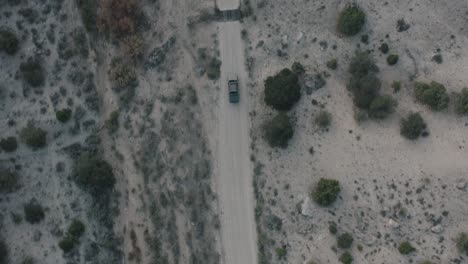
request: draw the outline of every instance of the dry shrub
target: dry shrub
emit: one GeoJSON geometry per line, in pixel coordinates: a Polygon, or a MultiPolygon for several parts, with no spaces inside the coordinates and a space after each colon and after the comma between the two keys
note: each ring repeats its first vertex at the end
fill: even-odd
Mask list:
{"type": "Polygon", "coordinates": [[[138,19],[142,14],[140,6],[140,0],[102,0],[100,6],[98,14],[98,26],[101,31],[108,31],[113,33],[119,36],[123,36],[135,33],[137,27],[137,23],[138,19]]]}
{"type": "Polygon", "coordinates": [[[132,60],[135,61],[143,56],[144,50],[144,43],[143,38],[139,35],[131,35],[129,36],[124,38],[123,43],[123,50],[126,56],[132,60]]]}

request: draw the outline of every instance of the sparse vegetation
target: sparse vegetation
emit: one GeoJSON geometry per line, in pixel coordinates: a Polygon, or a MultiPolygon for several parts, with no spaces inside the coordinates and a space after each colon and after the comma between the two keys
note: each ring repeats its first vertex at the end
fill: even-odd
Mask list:
{"type": "Polygon", "coordinates": [[[30,202],[24,205],[24,212],[26,221],[30,223],[31,224],[35,224],[40,222],[44,219],[45,215],[43,207],[40,205],[36,199],[32,199],[30,202]]]}
{"type": "Polygon", "coordinates": [[[46,140],[47,132],[43,130],[40,128],[36,127],[31,123],[30,123],[20,131],[20,137],[23,142],[27,145],[34,150],[40,148],[44,147],[46,144],[46,140]]]}
{"type": "Polygon", "coordinates": [[[56,112],[56,116],[57,120],[63,123],[65,123],[69,121],[71,117],[72,112],[71,109],[67,108],[59,110],[56,112]]]}
{"type": "Polygon", "coordinates": [[[321,178],[317,184],[318,185],[314,186],[310,194],[314,201],[321,206],[328,206],[334,203],[338,196],[341,190],[340,187],[339,183],[337,180],[321,178]]]}
{"type": "Polygon", "coordinates": [[[316,125],[323,129],[325,129],[329,127],[331,123],[332,119],[332,117],[330,113],[324,110],[321,110],[315,118],[314,121],[316,125]]]}
{"type": "Polygon", "coordinates": [[[8,152],[13,152],[17,150],[18,145],[16,137],[10,136],[11,137],[3,138],[0,141],[0,147],[3,151],[8,152]]]}
{"type": "Polygon", "coordinates": [[[353,242],[353,236],[349,233],[345,233],[337,237],[337,244],[339,248],[346,249],[350,248],[353,242]]]}
{"type": "Polygon", "coordinates": [[[353,261],[354,260],[351,254],[347,251],[345,252],[340,256],[339,260],[344,264],[351,264],[353,261]]]}
{"type": "Polygon", "coordinates": [[[88,154],[83,154],[76,162],[73,169],[73,178],[79,186],[90,192],[94,196],[98,196],[107,194],[111,190],[113,189],[116,180],[113,173],[112,168],[107,162],[99,157],[88,154]]]}
{"type": "Polygon", "coordinates": [[[455,103],[454,101],[455,106],[455,110],[457,114],[463,115],[467,115],[468,113],[468,88],[463,88],[460,93],[456,93],[455,96],[455,103]]]}
{"type": "Polygon", "coordinates": [[[457,247],[460,253],[468,256],[468,235],[465,233],[460,233],[456,239],[456,241],[457,247]]]}
{"type": "Polygon", "coordinates": [[[413,252],[417,250],[412,246],[410,242],[406,241],[405,241],[401,243],[400,244],[398,248],[400,254],[405,255],[411,254],[413,252]]]}
{"type": "Polygon", "coordinates": [[[398,62],[399,58],[399,56],[395,54],[392,54],[387,57],[387,61],[388,65],[394,65],[398,62]]]}
{"type": "Polygon", "coordinates": [[[363,10],[356,4],[351,4],[346,7],[339,15],[337,28],[339,32],[347,36],[351,36],[355,35],[360,32],[366,21],[366,16],[363,10]]]}
{"type": "Polygon", "coordinates": [[[279,113],[271,120],[266,124],[264,128],[264,132],[265,138],[271,147],[275,147],[286,148],[290,139],[292,138],[294,131],[290,118],[287,114],[283,113],[279,113]]]}
{"type": "Polygon", "coordinates": [[[274,76],[268,77],[265,81],[265,103],[275,109],[282,111],[286,111],[291,109],[295,103],[299,100],[301,96],[300,87],[298,81],[298,76],[293,72],[286,68],[274,76]]]}
{"type": "Polygon", "coordinates": [[[20,64],[20,71],[24,79],[27,83],[33,87],[38,87],[43,85],[45,81],[45,72],[40,62],[36,59],[29,58],[27,61],[20,64]]]}
{"type": "Polygon", "coordinates": [[[6,170],[0,170],[0,192],[10,192],[12,191],[18,186],[19,178],[17,173],[8,171],[6,170]]]}
{"type": "Polygon", "coordinates": [[[4,29],[0,29],[0,52],[2,51],[10,55],[14,55],[19,49],[19,41],[15,34],[12,31],[4,29]]]}
{"type": "Polygon", "coordinates": [[[406,138],[412,140],[416,139],[426,130],[427,126],[423,119],[419,113],[410,113],[407,117],[402,119],[401,121],[400,130],[400,134],[406,138]]]}
{"type": "Polygon", "coordinates": [[[416,82],[414,91],[416,99],[420,102],[424,104],[429,106],[432,110],[436,111],[440,111],[448,107],[449,101],[449,97],[444,86],[437,82],[433,81],[429,84],[420,82],[416,82]]]}

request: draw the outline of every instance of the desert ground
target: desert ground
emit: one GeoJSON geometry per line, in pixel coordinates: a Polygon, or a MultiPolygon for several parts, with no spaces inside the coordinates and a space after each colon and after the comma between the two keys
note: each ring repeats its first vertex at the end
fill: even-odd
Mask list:
{"type": "MultiPolygon", "coordinates": [[[[0,9],[0,263],[136,263],[280,263],[459,264],[468,263],[468,257],[460,246],[460,234],[468,232],[468,116],[456,113],[455,105],[463,88],[468,86],[468,3],[464,0],[331,1],[241,0],[239,16],[226,20],[215,1],[113,0],[16,0],[1,0],[0,9]],[[391,95],[397,106],[384,118],[357,118],[359,112],[349,87],[350,65],[358,50],[373,58],[378,69],[375,74],[381,82],[380,94],[391,95]],[[300,96],[291,108],[279,111],[266,104],[266,80],[296,62],[304,66],[298,73],[300,96]],[[435,111],[415,98],[415,83],[433,81],[445,86],[450,102],[442,109],[435,111]],[[291,138],[281,147],[272,147],[267,138],[268,122],[280,112],[285,113],[292,122],[291,138]],[[357,4],[366,16],[364,25],[355,36],[343,35],[337,28],[340,12],[353,4],[357,4]],[[335,202],[326,206],[319,205],[313,193],[321,177],[339,182],[340,190],[335,202]],[[400,132],[401,120],[413,112],[418,112],[428,126],[418,139],[406,139],[400,132]],[[238,74],[242,101],[238,105],[228,104],[226,89],[227,74],[238,74]],[[323,110],[330,115],[326,128],[321,128],[315,120],[323,110]],[[343,247],[337,240],[343,234],[352,235],[352,244],[343,247]],[[410,252],[403,254],[400,247],[405,241],[412,245],[410,252]],[[398,54],[399,58],[393,66],[388,61],[388,54],[398,54]],[[382,43],[388,44],[389,53],[383,53],[382,43]],[[335,68],[329,64],[335,58],[335,68]]],[[[226,6],[236,6],[236,1],[222,0],[226,6]]]]}
{"type": "Polygon", "coordinates": [[[414,101],[413,88],[415,81],[436,81],[445,85],[449,93],[458,92],[468,85],[467,69],[468,39],[467,17],[468,5],[466,1],[354,1],[367,13],[365,26],[356,37],[348,37],[338,34],[336,29],[338,13],[352,1],[256,1],[252,17],[244,19],[246,53],[252,84],[252,153],[254,160],[260,257],[267,263],[338,263],[343,250],[336,247],[336,236],[329,232],[330,222],[336,223],[338,234],[347,232],[353,235],[354,241],[350,251],[356,263],[419,263],[426,260],[432,263],[468,263],[468,258],[457,251],[455,237],[468,229],[468,194],[466,189],[468,163],[467,138],[468,118],[454,114],[451,108],[438,112],[431,111],[425,106],[414,101]],[[289,68],[296,61],[304,65],[306,81],[299,101],[290,112],[294,119],[294,134],[286,149],[271,149],[263,139],[262,126],[276,112],[264,104],[264,80],[284,68],[289,68]],[[349,77],[348,66],[356,50],[370,51],[379,67],[383,93],[390,94],[399,102],[395,112],[386,119],[357,122],[354,117],[355,108],[346,85],[349,77]],[[340,181],[341,191],[337,202],[328,208],[319,207],[309,196],[311,188],[321,178],[330,178],[340,181]],[[399,120],[410,111],[419,112],[427,122],[429,135],[416,141],[407,140],[399,134],[399,120]],[[314,123],[314,118],[324,108],[332,117],[330,126],[325,132],[314,123]],[[397,65],[389,66],[379,48],[383,42],[388,43],[391,53],[400,54],[397,65]],[[403,241],[409,241],[417,250],[406,257],[398,252],[398,245],[403,241]],[[404,19],[411,27],[402,33],[397,30],[398,19],[404,19]],[[336,70],[327,69],[326,62],[334,58],[338,61],[336,70]],[[325,83],[322,88],[316,85],[316,73],[324,76],[325,83]],[[401,81],[401,91],[393,94],[392,81],[401,81]],[[433,56],[440,53],[444,61],[440,65],[432,60],[433,56]],[[368,36],[367,44],[360,41],[363,34],[368,36]],[[278,219],[281,225],[273,225],[272,221],[278,219]]]}

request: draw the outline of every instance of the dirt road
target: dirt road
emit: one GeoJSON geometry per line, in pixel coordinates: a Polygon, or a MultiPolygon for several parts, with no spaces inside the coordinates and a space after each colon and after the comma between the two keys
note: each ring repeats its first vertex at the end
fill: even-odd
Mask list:
{"type": "Polygon", "coordinates": [[[234,10],[239,8],[240,4],[239,0],[217,0],[216,2],[218,9],[222,11],[225,10],[234,10]]]}
{"type": "Polygon", "coordinates": [[[249,132],[249,111],[248,94],[246,85],[247,77],[244,67],[244,56],[241,39],[241,27],[238,21],[232,22],[222,22],[219,26],[219,32],[221,59],[222,63],[220,84],[221,90],[218,118],[219,122],[218,139],[218,154],[219,166],[218,181],[222,228],[222,235],[224,263],[229,264],[257,264],[257,256],[256,231],[254,215],[254,206],[249,148],[250,143],[249,132]],[[228,103],[227,78],[228,73],[238,75],[240,90],[240,102],[236,104],[228,103]]]}

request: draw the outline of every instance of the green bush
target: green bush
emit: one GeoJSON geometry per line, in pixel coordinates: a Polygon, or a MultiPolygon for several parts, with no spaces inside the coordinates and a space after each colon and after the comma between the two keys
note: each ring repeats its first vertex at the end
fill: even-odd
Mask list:
{"type": "Polygon", "coordinates": [[[10,30],[0,29],[0,51],[3,51],[10,55],[14,55],[19,49],[19,41],[15,34],[11,31],[10,30]]]}
{"type": "Polygon", "coordinates": [[[329,127],[331,123],[332,119],[332,117],[330,113],[324,110],[323,110],[318,113],[319,114],[315,117],[314,121],[316,125],[323,129],[325,129],[329,127]]]}
{"type": "Polygon", "coordinates": [[[382,119],[385,118],[392,113],[393,113],[395,108],[397,104],[396,100],[391,96],[389,95],[380,95],[373,99],[373,100],[370,105],[369,110],[369,115],[374,118],[382,119]]]}
{"type": "Polygon", "coordinates": [[[317,184],[313,189],[311,193],[311,196],[313,200],[317,203],[322,206],[328,206],[335,202],[341,189],[340,188],[339,182],[336,180],[321,178],[317,184]]]}
{"type": "Polygon", "coordinates": [[[446,89],[442,84],[433,81],[429,84],[420,82],[416,82],[414,91],[416,99],[420,102],[424,104],[429,106],[432,110],[439,111],[444,109],[448,107],[449,101],[449,97],[446,91],[446,89]]]}
{"type": "Polygon", "coordinates": [[[65,123],[69,121],[71,117],[72,112],[71,109],[66,108],[61,110],[60,110],[56,112],[56,116],[57,120],[63,123],[65,123]]]}
{"type": "Polygon", "coordinates": [[[293,72],[286,68],[274,76],[268,77],[265,81],[265,103],[275,109],[282,111],[286,111],[291,109],[296,102],[300,99],[301,95],[300,86],[298,82],[298,76],[293,72]]]}
{"type": "Polygon", "coordinates": [[[77,183],[81,187],[89,191],[92,195],[97,196],[105,194],[109,191],[113,189],[116,180],[113,173],[112,168],[106,161],[96,156],[92,156],[88,154],[83,154],[76,162],[73,169],[73,178],[77,183]]]}
{"type": "Polygon", "coordinates": [[[4,170],[0,170],[0,192],[10,192],[12,191],[18,186],[19,178],[17,174],[17,173],[4,170]]]}
{"type": "Polygon", "coordinates": [[[379,49],[382,53],[387,54],[389,50],[389,47],[387,43],[382,43],[380,47],[379,48],[379,49]]]}
{"type": "Polygon", "coordinates": [[[76,0],[78,8],[80,9],[81,16],[83,23],[85,27],[88,31],[92,32],[96,30],[97,6],[98,1],[92,0],[76,0]]]}
{"type": "Polygon", "coordinates": [[[5,264],[9,263],[9,256],[8,247],[4,241],[2,240],[0,240],[0,264],[5,264]]]}
{"type": "Polygon", "coordinates": [[[80,220],[74,219],[70,225],[68,231],[69,234],[75,238],[79,238],[84,234],[85,230],[85,226],[80,220]]]}
{"type": "Polygon", "coordinates": [[[288,115],[284,113],[278,113],[273,119],[266,123],[264,128],[264,132],[265,138],[271,147],[275,147],[286,148],[290,139],[292,138],[294,131],[292,124],[288,115]]]}
{"type": "Polygon", "coordinates": [[[390,65],[394,65],[398,62],[399,58],[399,56],[395,54],[392,54],[388,56],[387,59],[387,63],[390,65]]]}
{"type": "Polygon", "coordinates": [[[113,84],[112,89],[119,93],[126,90],[136,87],[138,85],[138,81],[136,73],[134,69],[130,64],[126,63],[121,59],[117,58],[112,60],[111,64],[110,73],[110,78],[113,84]]]}
{"type": "Polygon", "coordinates": [[[455,99],[455,110],[457,114],[464,115],[468,114],[468,88],[463,88],[461,92],[456,94],[455,99]]]}
{"type": "Polygon", "coordinates": [[[118,131],[119,127],[119,112],[117,111],[113,111],[110,115],[109,119],[105,121],[105,126],[111,135],[118,131]]]}
{"type": "Polygon", "coordinates": [[[363,10],[356,4],[351,4],[346,7],[339,15],[337,27],[337,31],[347,36],[351,36],[355,35],[360,32],[366,20],[366,16],[363,10]]]}
{"type": "Polygon", "coordinates": [[[4,138],[0,140],[0,147],[3,151],[8,152],[14,152],[17,148],[18,145],[16,137],[11,136],[11,137],[4,138]]]}
{"type": "Polygon", "coordinates": [[[407,255],[417,250],[409,243],[411,242],[406,241],[401,243],[400,244],[398,248],[399,252],[403,255],[407,255]]]}
{"type": "Polygon", "coordinates": [[[330,69],[334,70],[337,69],[337,61],[336,59],[332,59],[328,61],[327,60],[326,66],[330,69]]]}
{"type": "Polygon", "coordinates": [[[340,256],[339,260],[341,260],[339,261],[345,264],[351,264],[353,261],[354,260],[352,256],[349,252],[345,252],[340,256]]]}
{"type": "Polygon", "coordinates": [[[27,145],[33,149],[43,148],[46,144],[46,140],[47,132],[41,129],[36,127],[30,123],[20,131],[20,137],[23,142],[27,145]]]}
{"type": "Polygon", "coordinates": [[[209,63],[207,69],[207,75],[210,80],[218,80],[220,76],[221,72],[221,70],[220,70],[222,62],[218,59],[216,58],[212,58],[209,63]]]}
{"type": "Polygon", "coordinates": [[[337,237],[337,244],[339,248],[346,249],[350,248],[354,240],[352,235],[348,233],[345,233],[337,237]]]}
{"type": "Polygon", "coordinates": [[[59,247],[66,253],[70,252],[79,242],[80,237],[82,236],[85,230],[85,228],[84,224],[80,221],[75,219],[71,224],[68,229],[67,233],[61,241],[59,241],[59,247]]]}
{"type": "Polygon", "coordinates": [[[400,134],[406,138],[412,140],[416,139],[426,130],[427,126],[425,122],[419,113],[410,113],[407,117],[402,119],[400,125],[400,134]]]}
{"type": "Polygon", "coordinates": [[[75,241],[69,234],[66,234],[64,238],[60,240],[58,246],[62,249],[64,253],[67,253],[71,251],[74,247],[76,242],[75,241]]]}
{"type": "Polygon", "coordinates": [[[460,253],[468,255],[468,235],[465,233],[460,233],[456,240],[457,247],[460,252],[460,253]]]}
{"type": "Polygon", "coordinates": [[[380,79],[373,74],[369,74],[360,78],[352,77],[348,85],[348,87],[351,91],[353,95],[353,101],[356,106],[363,109],[369,109],[371,104],[378,95],[381,87],[381,83],[380,79]]]}
{"type": "Polygon", "coordinates": [[[334,235],[338,232],[337,226],[335,222],[330,222],[329,225],[329,232],[334,235]]]}
{"type": "Polygon", "coordinates": [[[35,264],[36,262],[34,258],[30,257],[26,257],[22,260],[21,264],[35,264]]]}
{"type": "Polygon", "coordinates": [[[431,261],[427,260],[426,260],[418,263],[421,264],[436,264],[431,261]]]}
{"type": "Polygon", "coordinates": [[[40,222],[44,219],[45,215],[43,207],[34,199],[33,198],[30,202],[24,205],[24,212],[26,221],[30,223],[31,224],[35,224],[40,222]]]}
{"type": "Polygon", "coordinates": [[[45,81],[45,72],[41,64],[38,60],[30,58],[27,61],[20,64],[20,73],[21,71],[23,77],[27,83],[33,87],[38,87],[43,85],[45,81]]]}
{"type": "Polygon", "coordinates": [[[275,249],[278,259],[280,259],[281,260],[286,258],[287,252],[287,248],[284,246],[276,248],[276,251],[275,249]]]}
{"type": "Polygon", "coordinates": [[[291,71],[297,75],[300,75],[305,73],[305,69],[303,65],[302,64],[298,62],[294,62],[292,65],[291,69],[293,70],[291,71]]]}
{"type": "Polygon", "coordinates": [[[347,87],[353,95],[353,101],[356,106],[363,109],[368,109],[373,101],[378,95],[381,85],[381,81],[376,75],[378,71],[378,67],[375,65],[374,60],[370,57],[368,53],[362,52],[357,52],[352,59],[349,67],[349,71],[352,75],[348,84],[347,87]]]}
{"type": "Polygon", "coordinates": [[[396,93],[400,91],[401,87],[401,82],[399,81],[393,81],[391,85],[392,89],[393,87],[393,92],[396,93]]]}
{"type": "Polygon", "coordinates": [[[351,75],[356,78],[361,78],[365,76],[378,73],[379,70],[374,61],[372,57],[366,52],[356,52],[352,59],[351,60],[350,65],[348,70],[351,75]]]}

